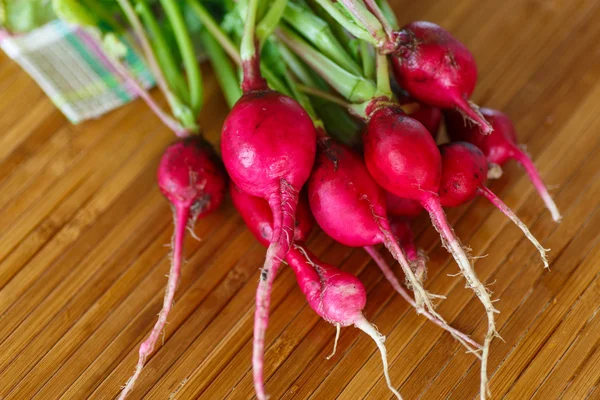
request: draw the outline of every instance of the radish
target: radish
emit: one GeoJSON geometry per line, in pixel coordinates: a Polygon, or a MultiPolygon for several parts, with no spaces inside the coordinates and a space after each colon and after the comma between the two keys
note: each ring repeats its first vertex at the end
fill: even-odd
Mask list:
{"type": "MultiPolygon", "coordinates": [[[[441,178],[441,156],[433,138],[424,126],[403,112],[400,105],[391,101],[391,92],[387,58],[381,54],[377,54],[377,86],[361,77],[353,76],[321,55],[289,29],[281,28],[278,35],[287,45],[352,104],[349,108],[368,123],[363,133],[365,162],[368,169],[367,174],[361,159],[356,156],[346,156],[342,159],[331,152],[319,155],[315,170],[309,182],[309,199],[314,216],[325,232],[342,243],[354,246],[364,246],[384,242],[400,263],[413,288],[419,308],[432,306],[430,297],[417,280],[390,231],[383,196],[385,195],[377,185],[399,197],[418,201],[429,213],[435,228],[440,233],[443,243],[455,259],[467,281],[485,307],[489,324],[483,348],[481,376],[481,397],[485,398],[487,391],[487,359],[492,339],[498,335],[495,328],[495,309],[487,289],[476,276],[470,261],[447,221],[439,200],[438,192],[441,178]],[[351,211],[354,230],[350,231],[345,216],[351,211]],[[323,200],[313,198],[316,187],[324,192],[323,200]],[[340,168],[348,160],[350,167],[340,168]],[[336,184],[327,184],[328,180],[336,184]]],[[[344,150],[343,155],[352,154],[344,150]]]]}
{"type": "Polygon", "coordinates": [[[325,139],[321,143],[314,169],[308,183],[309,202],[313,215],[324,232],[338,242],[351,247],[362,247],[375,258],[383,273],[395,289],[421,313],[433,320],[451,333],[470,350],[473,351],[461,335],[455,335],[453,330],[435,311],[431,300],[435,297],[442,297],[428,293],[414,273],[410,265],[392,233],[387,217],[385,202],[385,193],[370,176],[361,158],[343,145],[337,144],[325,139]],[[373,245],[383,243],[401,266],[414,293],[416,302],[411,299],[402,287],[390,268],[378,261],[373,245]]]}
{"type": "Polygon", "coordinates": [[[160,335],[165,326],[167,318],[173,303],[175,292],[179,281],[185,232],[188,227],[193,225],[197,218],[202,217],[216,210],[222,202],[225,193],[227,180],[219,160],[212,147],[199,136],[193,136],[180,140],[167,147],[160,161],[157,174],[158,185],[162,193],[172,205],[175,215],[175,231],[173,239],[173,253],[171,259],[171,266],[162,309],[150,335],[141,345],[139,349],[139,357],[135,372],[129,380],[120,394],[119,399],[125,399],[132,389],[141,373],[148,356],[152,353],[160,335]]]}
{"type": "Polygon", "coordinates": [[[485,308],[488,319],[488,331],[485,338],[483,349],[481,375],[481,397],[485,398],[487,391],[487,360],[490,344],[493,338],[498,335],[495,328],[495,318],[494,314],[498,312],[494,307],[488,291],[478,278],[461,244],[447,220],[439,199],[439,193],[442,174],[442,162],[440,153],[432,137],[422,124],[404,114],[400,109],[390,105],[378,108],[376,102],[368,112],[370,118],[363,136],[366,165],[372,177],[386,190],[397,196],[419,201],[429,213],[434,226],[442,238],[442,243],[456,260],[471,289],[473,289],[485,308]]]}
{"type": "Polygon", "coordinates": [[[415,246],[414,235],[410,225],[410,221],[406,218],[398,217],[390,217],[390,224],[392,232],[398,241],[413,269],[417,278],[421,282],[425,282],[427,270],[426,267],[426,257],[424,253],[415,246]]]}
{"type": "MultiPolygon", "coordinates": [[[[264,247],[269,247],[273,233],[273,215],[268,203],[263,199],[248,194],[244,192],[233,183],[230,187],[230,194],[234,206],[241,216],[250,231],[264,247]]],[[[310,211],[309,207],[305,198],[300,196],[296,212],[294,231],[294,241],[301,242],[306,241],[314,225],[314,220],[310,211]]]]}
{"type": "Polygon", "coordinates": [[[499,111],[487,108],[481,108],[481,113],[489,122],[494,130],[489,136],[480,135],[475,128],[466,124],[459,114],[448,112],[445,117],[448,134],[452,140],[469,142],[478,147],[485,155],[489,163],[502,166],[510,159],[514,159],[525,168],[534,186],[550,212],[554,221],[560,222],[561,216],[559,211],[542,180],[538,171],[529,156],[518,146],[515,128],[509,117],[505,114],[499,111]]]}
{"type": "Polygon", "coordinates": [[[392,385],[388,370],[387,351],[384,343],[386,338],[378,332],[377,328],[364,317],[363,312],[366,302],[366,290],[358,278],[333,266],[321,262],[301,245],[296,245],[290,251],[286,260],[295,272],[298,283],[310,306],[320,317],[336,326],[337,330],[333,353],[326,358],[330,359],[335,353],[341,327],[353,325],[367,334],[374,340],[381,354],[384,374],[388,388],[398,399],[402,399],[401,395],[392,385]]]}
{"type": "Polygon", "coordinates": [[[402,217],[412,219],[417,217],[424,211],[423,207],[419,201],[399,197],[391,193],[387,192],[386,194],[387,198],[387,207],[388,215],[394,217],[402,217]]]}
{"type": "Polygon", "coordinates": [[[245,192],[267,201],[274,217],[273,232],[257,289],[253,349],[253,369],[255,390],[259,400],[265,399],[263,372],[264,335],[267,327],[271,288],[278,269],[293,242],[294,219],[300,190],[310,175],[316,152],[316,132],[311,119],[303,108],[293,99],[269,89],[261,75],[259,53],[256,49],[254,32],[258,0],[250,0],[247,9],[247,16],[241,51],[243,69],[242,96],[233,107],[226,119],[222,131],[221,147],[224,164],[233,182],[245,192]]]}
{"type": "MultiPolygon", "coordinates": [[[[380,350],[387,384],[390,389],[398,398],[402,398],[391,383],[388,371],[387,354],[384,343],[385,337],[380,334],[372,324],[367,321],[362,312],[366,303],[366,290],[358,278],[333,266],[324,263],[308,251],[302,243],[307,238],[314,223],[307,204],[302,200],[298,203],[297,223],[294,233],[295,243],[284,259],[293,269],[299,285],[311,308],[322,318],[336,326],[337,330],[333,353],[327,359],[331,358],[335,353],[341,327],[353,325],[371,336],[380,350]]],[[[232,184],[230,192],[234,205],[241,215],[250,230],[260,243],[268,247],[273,230],[273,220],[271,211],[268,204],[262,199],[248,195],[232,184]]]]}
{"type": "Polygon", "coordinates": [[[547,249],[543,248],[524,223],[515,215],[513,211],[488,188],[484,185],[487,175],[487,163],[486,158],[482,151],[472,144],[464,142],[454,142],[439,146],[442,157],[443,171],[440,189],[440,201],[443,207],[454,207],[470,201],[478,195],[484,196],[518,226],[539,252],[545,267],[549,267],[546,255],[547,249]]]}
{"type": "MultiPolygon", "coordinates": [[[[439,108],[418,102],[418,108],[415,112],[409,113],[409,116],[417,120],[429,131],[433,138],[437,141],[442,120],[442,112],[439,108]]],[[[392,85],[393,92],[396,97],[399,104],[402,105],[415,103],[415,100],[410,97],[407,93],[396,85],[392,85]]]]}
{"type": "Polygon", "coordinates": [[[426,292],[419,282],[392,234],[387,217],[385,202],[385,193],[372,179],[359,156],[344,146],[326,141],[318,153],[315,167],[308,183],[309,201],[312,212],[320,227],[334,240],[351,247],[364,247],[383,243],[400,264],[413,291],[420,311],[424,305],[431,313],[435,309],[431,301],[434,296],[426,292]]]}
{"type": "Polygon", "coordinates": [[[467,118],[475,123],[484,134],[489,134],[494,128],[485,120],[474,103],[470,102],[469,98],[474,90],[477,78],[477,68],[473,56],[468,49],[448,32],[439,26],[430,22],[419,21],[410,23],[396,33],[398,49],[392,58],[396,80],[411,96],[419,101],[432,106],[447,109],[455,108],[467,118]]]}
{"type": "Polygon", "coordinates": [[[223,126],[221,147],[224,162],[231,179],[244,191],[252,195],[267,200],[274,216],[274,231],[263,268],[257,292],[253,364],[255,369],[256,390],[259,398],[265,398],[262,379],[264,335],[267,326],[270,292],[274,278],[282,260],[293,242],[292,234],[299,192],[310,174],[315,155],[316,138],[314,127],[311,120],[299,104],[292,99],[276,92],[265,89],[246,92],[232,109],[223,126]]]}
{"type": "MultiPolygon", "coordinates": [[[[341,327],[354,325],[372,337],[381,352],[385,378],[389,389],[399,398],[398,392],[392,386],[389,375],[384,337],[379,334],[374,326],[361,315],[366,302],[366,292],[361,282],[354,276],[322,262],[307,250],[303,244],[310,232],[313,222],[308,206],[301,198],[297,211],[297,223],[294,233],[295,243],[286,256],[286,261],[294,270],[300,287],[311,307],[319,316],[336,326],[337,330],[333,353],[326,358],[329,359],[335,354],[341,327]]],[[[248,195],[232,184],[230,191],[233,203],[252,233],[263,245],[268,246],[272,232],[272,215],[268,205],[264,200],[248,195]]],[[[412,306],[416,308],[416,304],[405,289],[397,281],[384,259],[373,247],[365,248],[382,269],[388,278],[396,282],[400,295],[412,306]]],[[[462,341],[469,343],[476,348],[481,347],[466,335],[446,325],[425,310],[424,315],[435,324],[447,330],[462,341]]]]}
{"type": "Polygon", "coordinates": [[[423,282],[426,276],[426,257],[422,252],[416,249],[414,242],[414,236],[409,222],[420,215],[425,210],[419,201],[402,198],[386,192],[387,198],[387,207],[388,217],[392,231],[405,253],[408,260],[411,264],[419,281],[423,282]]]}

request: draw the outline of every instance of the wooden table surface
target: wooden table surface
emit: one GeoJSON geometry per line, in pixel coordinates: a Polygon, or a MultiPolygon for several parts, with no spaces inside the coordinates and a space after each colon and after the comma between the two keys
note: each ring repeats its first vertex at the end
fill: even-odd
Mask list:
{"type": "MultiPolygon", "coordinates": [[[[167,246],[172,232],[172,213],[155,185],[155,170],[163,148],[174,138],[139,100],[96,121],[72,127],[26,74],[2,54],[0,61],[0,227],[0,399],[112,399],[133,371],[139,343],[146,337],[160,309],[169,265],[167,246]]],[[[475,53],[481,75],[474,101],[509,113],[565,216],[562,224],[554,224],[520,168],[510,163],[503,177],[490,185],[551,250],[551,271],[544,270],[535,250],[508,220],[482,199],[447,213],[458,234],[476,255],[489,255],[476,261],[476,271],[499,299],[498,326],[504,341],[494,341],[490,358],[492,398],[523,399],[599,399],[600,361],[600,234],[600,133],[600,2],[595,0],[516,0],[394,1],[401,23],[417,19],[431,20],[449,29],[475,53]]],[[[250,366],[253,299],[264,252],[228,202],[219,211],[195,225],[200,242],[188,237],[185,250],[187,260],[162,345],[151,358],[131,399],[245,399],[253,397],[250,366]]],[[[380,356],[371,340],[354,328],[343,329],[336,356],[327,362],[336,330],[309,309],[289,269],[283,268],[275,283],[266,354],[266,386],[273,399],[382,399],[391,397],[382,379],[380,356]]],[[[366,314],[387,337],[392,381],[406,399],[473,399],[478,393],[479,363],[445,332],[415,314],[393,290],[364,252],[335,244],[321,232],[314,234],[308,246],[325,261],[359,275],[369,291],[366,314]]],[[[429,254],[429,290],[449,296],[437,309],[451,324],[481,341],[485,326],[483,309],[459,277],[448,276],[458,272],[425,218],[417,221],[418,242],[429,254]]],[[[206,69],[207,104],[200,118],[209,138],[216,144],[226,108],[214,81],[206,69]]]]}

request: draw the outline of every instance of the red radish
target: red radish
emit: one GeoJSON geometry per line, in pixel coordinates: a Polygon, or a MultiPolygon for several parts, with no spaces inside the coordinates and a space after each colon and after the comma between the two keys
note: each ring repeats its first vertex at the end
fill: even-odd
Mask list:
{"type": "Polygon", "coordinates": [[[416,275],[420,282],[423,282],[426,278],[427,269],[426,268],[426,257],[422,251],[418,250],[415,245],[413,232],[410,225],[410,221],[408,219],[399,217],[390,217],[390,224],[393,233],[402,248],[416,275]]]}
{"type": "MultiPolygon", "coordinates": [[[[297,223],[294,235],[296,242],[287,254],[285,259],[295,272],[298,283],[310,306],[319,316],[336,326],[337,330],[333,353],[328,359],[335,353],[341,327],[353,325],[362,330],[374,339],[381,353],[385,376],[389,389],[400,399],[399,393],[393,387],[389,377],[386,350],[384,343],[385,337],[379,334],[374,326],[366,320],[362,313],[366,302],[366,290],[358,278],[333,266],[323,263],[306,249],[302,243],[308,237],[313,221],[307,204],[301,200],[298,206],[297,223]]],[[[248,195],[232,185],[231,194],[234,205],[241,215],[250,230],[263,245],[268,246],[273,229],[273,218],[268,204],[262,199],[248,195]]]]}
{"type": "Polygon", "coordinates": [[[265,88],[265,90],[247,92],[235,105],[228,116],[223,127],[221,144],[223,160],[231,179],[244,191],[254,196],[267,200],[274,217],[274,231],[263,268],[257,291],[254,337],[254,350],[253,361],[257,394],[260,399],[265,398],[262,378],[264,341],[264,335],[267,326],[271,287],[280,264],[293,242],[294,217],[296,213],[299,192],[309,176],[315,158],[316,135],[313,123],[304,110],[295,100],[265,88]]]}
{"type": "Polygon", "coordinates": [[[410,218],[409,219],[418,217],[424,210],[422,206],[419,201],[408,199],[402,198],[387,192],[387,210],[389,216],[410,218]]]}
{"type": "Polygon", "coordinates": [[[415,299],[420,309],[425,305],[431,313],[435,309],[431,301],[432,296],[419,283],[391,232],[387,218],[385,193],[370,176],[360,157],[344,146],[331,142],[327,142],[318,153],[314,169],[308,183],[309,201],[312,212],[320,227],[333,239],[345,245],[353,247],[364,247],[384,243],[400,264],[415,294],[415,299]]]}
{"type": "Polygon", "coordinates": [[[473,200],[478,195],[484,196],[517,225],[540,253],[544,266],[548,269],[548,262],[546,256],[547,249],[543,248],[524,223],[515,215],[513,211],[488,188],[484,185],[487,175],[487,163],[485,155],[474,145],[464,142],[454,142],[440,146],[440,151],[442,156],[443,170],[440,192],[440,201],[443,207],[454,207],[473,200]]]}
{"type": "Polygon", "coordinates": [[[264,336],[267,328],[271,289],[278,269],[293,242],[294,223],[299,193],[310,174],[316,153],[316,132],[312,121],[304,109],[293,99],[269,89],[260,73],[260,55],[255,46],[256,39],[254,33],[258,0],[249,0],[247,7],[246,23],[241,48],[244,78],[242,83],[243,95],[233,107],[226,120],[222,130],[221,147],[224,164],[233,182],[246,193],[267,200],[274,218],[273,233],[257,288],[253,346],[253,371],[255,391],[259,400],[266,399],[263,374],[264,336]]]}
{"type": "MultiPolygon", "coordinates": [[[[255,237],[264,245],[268,247],[272,229],[272,215],[267,203],[262,199],[248,195],[232,184],[230,192],[234,205],[255,237]]],[[[313,225],[313,219],[308,206],[302,197],[298,205],[294,235],[296,251],[303,249],[302,244],[308,237],[313,225]]],[[[409,294],[400,284],[383,258],[372,245],[364,248],[376,262],[392,285],[397,291],[412,307],[417,308],[416,304],[409,294]]],[[[474,348],[478,350],[481,346],[461,332],[449,326],[425,310],[422,314],[435,324],[448,331],[469,349],[474,348]]],[[[295,248],[291,248],[285,260],[291,263],[290,257],[295,258],[292,254],[295,248]]],[[[323,265],[314,256],[309,258],[316,264],[323,265]]],[[[326,320],[331,321],[319,313],[326,320]]],[[[403,235],[405,240],[407,235],[403,235]]],[[[314,310],[318,313],[322,312],[314,310]]]]}
{"type": "Polygon", "coordinates": [[[481,115],[476,105],[470,102],[469,98],[473,92],[477,81],[477,69],[475,61],[468,49],[448,32],[439,26],[430,22],[419,21],[410,23],[396,33],[399,46],[397,51],[392,58],[396,80],[412,97],[428,105],[445,109],[455,108],[472,121],[477,124],[484,134],[490,133],[493,128],[481,115]]]}
{"type": "Polygon", "coordinates": [[[414,244],[414,239],[412,231],[410,227],[410,220],[416,218],[425,210],[419,201],[399,197],[386,191],[387,199],[387,207],[388,217],[392,231],[399,243],[401,248],[405,251],[408,261],[413,265],[413,269],[418,279],[423,283],[426,273],[426,257],[417,250],[414,244]]]}
{"type": "MultiPolygon", "coordinates": [[[[273,232],[273,223],[272,212],[268,204],[265,200],[258,197],[252,196],[244,192],[233,183],[230,187],[230,193],[234,207],[237,209],[249,229],[259,242],[266,247],[269,246],[273,232]]],[[[296,213],[294,232],[294,242],[302,242],[306,241],[314,225],[314,221],[305,197],[300,197],[296,213]]]]}
{"type": "Polygon", "coordinates": [[[340,328],[352,325],[366,333],[373,339],[380,351],[383,365],[384,374],[388,388],[398,399],[402,399],[401,395],[392,385],[388,370],[387,351],[384,343],[386,338],[378,332],[375,326],[366,319],[362,312],[366,303],[366,290],[358,278],[335,267],[321,262],[313,255],[301,246],[297,244],[289,253],[286,260],[295,272],[298,283],[312,309],[322,318],[336,326],[337,332],[333,352],[328,359],[335,354],[340,328]]]}
{"type": "Polygon", "coordinates": [[[387,191],[397,196],[419,201],[429,213],[434,226],[442,238],[442,243],[454,257],[468,283],[485,307],[488,319],[488,331],[484,342],[481,375],[481,395],[484,399],[487,392],[487,358],[491,341],[497,334],[495,327],[495,309],[487,289],[478,278],[461,244],[447,220],[439,199],[439,193],[442,174],[442,165],[441,156],[434,140],[422,124],[406,115],[398,108],[388,106],[379,108],[374,107],[374,111],[370,113],[370,118],[363,136],[366,165],[372,177],[387,191]]]}
{"type": "Polygon", "coordinates": [[[486,136],[480,135],[476,128],[468,125],[459,114],[448,112],[445,117],[448,134],[452,140],[469,142],[478,147],[485,155],[489,164],[490,163],[502,166],[509,160],[514,159],[524,167],[537,191],[556,222],[560,222],[561,216],[559,211],[542,180],[538,171],[529,156],[518,146],[515,128],[509,117],[505,114],[499,111],[487,108],[481,108],[481,113],[489,122],[494,130],[491,134],[486,136]]]}
{"type": "Polygon", "coordinates": [[[178,141],[166,148],[159,165],[157,173],[158,184],[161,191],[174,208],[175,216],[175,231],[173,241],[173,251],[169,276],[162,309],[158,319],[149,337],[141,345],[139,351],[139,358],[134,375],[129,379],[118,399],[125,399],[133,387],[141,373],[148,356],[152,353],[160,335],[165,326],[169,312],[172,306],[176,289],[179,281],[185,232],[189,224],[193,224],[196,219],[216,210],[222,202],[226,188],[226,177],[219,160],[211,146],[198,135],[178,141]]]}
{"type": "Polygon", "coordinates": [[[400,246],[404,251],[408,260],[411,264],[418,279],[423,282],[426,276],[426,258],[415,246],[413,233],[410,224],[410,220],[416,218],[425,210],[419,201],[402,198],[386,192],[387,198],[387,210],[392,232],[397,239],[400,246]]]}
{"type": "MultiPolygon", "coordinates": [[[[433,138],[437,141],[439,134],[440,127],[442,119],[442,112],[440,108],[431,106],[423,103],[417,103],[419,108],[415,111],[409,114],[410,116],[418,121],[429,131],[433,138]]],[[[396,86],[394,89],[394,93],[400,105],[403,105],[415,103],[415,100],[410,97],[405,91],[396,86]]]]}
{"type": "MultiPolygon", "coordinates": [[[[430,314],[431,318],[438,320],[440,325],[453,334],[453,330],[435,311],[431,299],[438,296],[428,293],[417,278],[391,231],[387,217],[385,205],[385,193],[372,179],[359,156],[340,144],[325,141],[319,151],[313,172],[308,183],[309,201],[312,212],[320,227],[331,237],[342,244],[352,247],[364,247],[367,252],[373,253],[372,246],[383,243],[401,266],[415,295],[416,302],[411,301],[419,313],[430,314]],[[424,305],[428,311],[423,310],[424,305]]],[[[386,277],[397,291],[405,297],[404,290],[392,272],[378,263],[386,277]]],[[[458,340],[472,350],[459,335],[458,340]]]]}

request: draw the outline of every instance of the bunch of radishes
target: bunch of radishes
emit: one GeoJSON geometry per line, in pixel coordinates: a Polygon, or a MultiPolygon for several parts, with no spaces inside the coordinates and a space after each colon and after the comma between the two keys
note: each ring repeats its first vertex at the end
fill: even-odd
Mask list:
{"type": "MultiPolygon", "coordinates": [[[[492,109],[481,109],[469,100],[475,87],[477,71],[473,55],[449,33],[431,22],[413,22],[400,29],[385,0],[251,0],[225,1],[216,12],[213,1],[209,10],[201,0],[183,2],[202,28],[199,34],[231,109],[222,129],[221,152],[224,168],[212,148],[196,134],[168,146],[158,169],[158,185],[175,210],[175,229],[172,265],[163,308],[149,338],[140,347],[137,369],[120,394],[123,399],[131,391],[164,326],[173,301],[181,267],[183,238],[187,225],[218,207],[224,198],[228,174],[233,203],[256,238],[268,248],[257,287],[252,366],[257,398],[266,399],[263,377],[264,340],[268,322],[271,287],[282,262],[291,266],[311,308],[338,329],[352,324],[372,337],[381,353],[385,377],[390,390],[400,398],[389,379],[384,338],[362,313],[366,300],[366,289],[356,277],[318,260],[304,245],[315,220],[324,232],[342,245],[365,248],[397,292],[424,316],[450,333],[481,361],[481,399],[487,396],[487,362],[491,341],[497,335],[492,294],[477,277],[470,258],[445,217],[444,208],[465,204],[482,194],[516,224],[539,251],[547,268],[546,251],[518,218],[484,183],[489,176],[496,175],[501,165],[513,157],[524,166],[556,222],[561,218],[530,158],[518,147],[514,127],[507,116],[492,109]],[[482,345],[449,326],[435,310],[434,299],[443,297],[426,291],[426,258],[414,244],[410,221],[426,210],[445,247],[455,259],[467,283],[484,306],[489,326],[482,345]],[[411,296],[376,249],[381,243],[401,266],[411,296]],[[443,114],[451,143],[435,144],[443,114]],[[240,74],[236,74],[230,60],[237,64],[240,74]]],[[[176,19],[179,2],[161,0],[166,16],[173,19],[191,90],[199,84],[191,63],[184,25],[176,19]]],[[[140,35],[144,28],[126,0],[118,1],[140,35]]],[[[164,54],[154,61],[152,44],[146,51],[161,70],[172,70],[174,64],[164,54]]],[[[169,79],[161,80],[166,93],[177,92],[180,80],[171,74],[169,79]]],[[[142,1],[136,10],[153,30],[151,14],[142,1]]],[[[201,104],[200,93],[186,93],[192,104],[201,104]]],[[[155,31],[148,39],[160,40],[155,31]]],[[[177,131],[184,136],[191,131],[177,131]]]]}

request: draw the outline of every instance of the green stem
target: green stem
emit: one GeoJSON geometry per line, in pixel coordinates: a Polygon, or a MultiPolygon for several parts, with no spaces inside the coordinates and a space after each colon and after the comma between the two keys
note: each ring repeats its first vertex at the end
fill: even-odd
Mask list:
{"type": "Polygon", "coordinates": [[[293,97],[293,93],[289,90],[286,84],[280,78],[277,74],[272,71],[266,63],[261,62],[260,66],[261,72],[265,79],[268,83],[269,87],[276,91],[289,97],[293,97]]]}
{"type": "Polygon", "coordinates": [[[249,0],[246,10],[246,18],[241,46],[241,55],[242,63],[249,62],[254,59],[257,55],[255,44],[255,28],[257,9],[259,0],[249,0]]]}
{"type": "Polygon", "coordinates": [[[366,78],[371,79],[375,79],[375,72],[374,53],[371,51],[372,47],[371,45],[365,42],[361,41],[360,44],[360,50],[361,58],[363,69],[363,74],[366,78]]]}
{"type": "MultiPolygon", "coordinates": [[[[256,50],[255,25],[259,0],[249,0],[246,10],[246,15],[241,15],[245,22],[244,31],[241,42],[241,55],[243,75],[242,84],[242,89],[244,93],[255,91],[268,90],[267,84],[261,73],[262,68],[264,64],[260,60],[260,49],[256,50]]],[[[272,76],[266,79],[273,79],[276,77],[272,76]]]]}
{"type": "Polygon", "coordinates": [[[390,82],[389,68],[387,56],[378,52],[376,57],[377,71],[377,90],[379,94],[387,97],[391,100],[392,92],[390,82]]]}
{"type": "Polygon", "coordinates": [[[189,92],[185,80],[182,75],[179,67],[157,21],[145,0],[137,0],[135,8],[141,17],[152,38],[152,43],[154,51],[157,57],[158,62],[165,75],[168,84],[177,94],[185,102],[189,101],[189,92]]]}
{"type": "Polygon", "coordinates": [[[312,105],[310,100],[298,87],[295,81],[290,75],[289,71],[286,69],[284,73],[284,78],[291,89],[293,96],[298,102],[305,110],[314,123],[323,129],[323,124],[312,105]]]}
{"type": "Polygon", "coordinates": [[[399,25],[396,16],[389,3],[387,0],[379,0],[379,6],[383,15],[387,21],[391,26],[391,28],[395,31],[399,30],[399,25]]]}
{"type": "Polygon", "coordinates": [[[259,41],[259,46],[261,49],[265,41],[274,31],[281,19],[288,4],[288,0],[273,0],[267,13],[262,19],[259,23],[256,28],[256,35],[259,41]]]}
{"type": "Polygon", "coordinates": [[[170,23],[173,29],[178,46],[181,53],[183,62],[187,76],[190,95],[190,107],[195,114],[198,114],[202,106],[203,100],[203,84],[199,65],[191,39],[184,20],[178,5],[175,0],[160,0],[161,4],[170,23]]]}
{"type": "MultiPolygon", "coordinates": [[[[279,51],[282,56],[283,60],[288,67],[300,81],[305,85],[312,87],[318,87],[319,85],[317,81],[313,77],[305,66],[292,51],[290,51],[288,47],[281,43],[280,42],[279,46],[279,51]]],[[[296,85],[299,87],[301,85],[296,85]]]]}
{"type": "MultiPolygon", "coordinates": [[[[248,1],[250,0],[237,0],[237,2],[236,7],[240,16],[241,16],[243,21],[244,17],[245,16],[246,16],[248,5],[248,1]]],[[[236,1],[234,0],[234,3],[236,3],[236,1]]]]}
{"type": "Polygon", "coordinates": [[[347,10],[352,16],[355,22],[365,28],[370,34],[375,41],[378,48],[384,46],[388,39],[388,37],[381,23],[364,5],[363,0],[339,0],[340,3],[344,5],[347,10]]]}
{"type": "Polygon", "coordinates": [[[232,40],[223,31],[213,17],[198,0],[188,0],[188,2],[195,14],[212,36],[235,63],[236,65],[241,66],[242,64],[239,52],[238,46],[234,44],[232,40]]]}
{"type": "Polygon", "coordinates": [[[345,50],[336,38],[326,21],[313,14],[309,10],[294,3],[290,3],[285,10],[284,17],[285,21],[291,25],[294,29],[315,46],[323,53],[343,68],[354,74],[360,75],[361,71],[360,67],[350,55],[345,50]]]}
{"type": "Polygon", "coordinates": [[[125,65],[122,61],[109,55],[108,57],[119,76],[126,82],[128,82],[136,93],[147,105],[163,123],[179,137],[183,138],[189,136],[190,132],[189,130],[181,126],[181,124],[164,111],[136,78],[130,73],[125,65]]]}
{"type": "Polygon", "coordinates": [[[265,17],[266,15],[265,10],[269,4],[267,4],[276,0],[259,0],[257,8],[256,20],[258,21],[265,17]]]}
{"type": "Polygon", "coordinates": [[[361,77],[351,74],[314,49],[301,38],[285,26],[281,26],[278,31],[278,36],[301,58],[313,69],[320,75],[337,91],[344,97],[350,101],[361,103],[371,99],[376,94],[376,87],[369,81],[361,77]]]}
{"type": "Polygon", "coordinates": [[[284,62],[295,76],[305,85],[324,91],[329,91],[330,87],[316,72],[311,69],[287,47],[283,43],[279,42],[279,50],[284,62]]]}
{"type": "Polygon", "coordinates": [[[351,104],[344,100],[328,92],[308,86],[302,85],[297,85],[298,90],[309,95],[322,99],[345,108],[350,108],[351,104]]]}
{"type": "Polygon", "coordinates": [[[235,72],[226,54],[219,44],[207,29],[202,29],[200,33],[201,39],[212,66],[215,74],[225,96],[227,102],[230,108],[235,104],[242,95],[242,92],[235,72]]]}
{"type": "Polygon", "coordinates": [[[311,103],[315,105],[316,110],[328,133],[347,145],[354,146],[360,141],[361,126],[348,113],[349,103],[334,94],[327,92],[328,86],[322,82],[320,78],[314,76],[314,72],[307,67],[305,63],[301,60],[283,44],[280,42],[278,47],[283,60],[287,65],[290,70],[303,84],[296,83],[295,88],[311,97],[311,103]]]}
{"type": "Polygon", "coordinates": [[[389,39],[393,40],[393,34],[394,30],[383,11],[379,6],[376,0],[364,0],[367,7],[372,14],[380,23],[384,31],[389,39]]]}
{"type": "Polygon", "coordinates": [[[146,60],[159,88],[167,100],[173,113],[179,121],[181,121],[185,129],[196,131],[198,128],[195,121],[195,118],[190,111],[169,87],[165,77],[157,61],[156,56],[142,25],[129,0],[117,0],[117,1],[130,23],[141,45],[146,60]]]}
{"type": "Polygon", "coordinates": [[[326,11],[341,25],[354,36],[360,39],[377,46],[378,44],[377,40],[365,29],[346,17],[346,15],[336,8],[335,4],[330,0],[314,0],[326,11]]]}
{"type": "Polygon", "coordinates": [[[358,61],[358,58],[354,57],[352,46],[351,44],[352,38],[342,25],[339,24],[323,7],[318,4],[316,0],[307,0],[308,5],[314,13],[316,15],[327,23],[336,38],[338,42],[342,44],[347,53],[351,55],[355,61],[358,61]]]}

